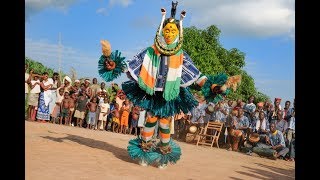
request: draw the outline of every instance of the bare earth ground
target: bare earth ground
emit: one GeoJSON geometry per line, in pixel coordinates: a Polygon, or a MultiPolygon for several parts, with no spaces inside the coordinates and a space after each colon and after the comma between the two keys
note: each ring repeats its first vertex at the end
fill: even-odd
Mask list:
{"type": "Polygon", "coordinates": [[[165,169],[159,169],[153,166],[143,167],[138,165],[136,161],[131,160],[126,151],[128,141],[135,137],[130,135],[126,135],[103,131],[97,131],[80,128],[64,126],[46,123],[29,122],[25,120],[25,142],[26,172],[25,176],[27,180],[107,180],[130,179],[134,180],[151,179],[195,180],[216,179],[295,179],[295,164],[292,162],[287,162],[283,160],[272,160],[264,158],[249,156],[245,154],[236,152],[230,152],[224,149],[213,148],[202,146],[198,147],[192,144],[188,144],[183,142],[176,142],[181,146],[182,152],[181,159],[174,165],[170,165],[165,169]]]}

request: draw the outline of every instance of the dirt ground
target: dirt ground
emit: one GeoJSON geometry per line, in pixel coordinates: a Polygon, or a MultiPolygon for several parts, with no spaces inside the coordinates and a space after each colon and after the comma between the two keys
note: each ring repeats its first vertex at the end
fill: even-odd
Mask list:
{"type": "Polygon", "coordinates": [[[46,123],[31,122],[25,121],[25,136],[26,180],[113,180],[128,179],[132,180],[151,179],[197,180],[216,179],[233,179],[237,180],[246,179],[295,179],[295,163],[282,160],[272,160],[264,158],[252,156],[237,152],[230,152],[224,149],[213,148],[195,145],[182,142],[176,142],[181,146],[182,152],[181,159],[174,165],[170,165],[165,169],[159,169],[153,166],[143,167],[129,157],[126,150],[128,141],[135,137],[131,135],[126,135],[103,131],[97,131],[46,123]]]}

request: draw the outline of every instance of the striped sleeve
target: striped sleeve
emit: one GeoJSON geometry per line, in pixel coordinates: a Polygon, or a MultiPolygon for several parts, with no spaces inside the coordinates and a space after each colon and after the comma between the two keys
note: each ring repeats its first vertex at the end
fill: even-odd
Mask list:
{"type": "Polygon", "coordinates": [[[126,62],[127,64],[128,70],[131,76],[134,80],[138,81],[138,77],[141,69],[142,63],[143,65],[143,60],[148,48],[145,48],[143,49],[136,55],[131,59],[127,60],[126,62]]]}
{"type": "Polygon", "coordinates": [[[194,83],[194,82],[198,80],[198,79],[201,75],[201,73],[194,64],[189,55],[185,52],[183,52],[183,62],[181,78],[181,87],[185,87],[189,86],[194,83]]]}

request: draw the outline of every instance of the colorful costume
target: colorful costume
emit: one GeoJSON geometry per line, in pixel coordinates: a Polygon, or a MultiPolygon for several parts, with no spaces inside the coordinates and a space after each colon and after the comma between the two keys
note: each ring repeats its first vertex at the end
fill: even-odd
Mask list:
{"type": "MultiPolygon", "coordinates": [[[[222,74],[206,76],[202,74],[195,66],[188,54],[181,49],[183,40],[183,34],[182,21],[185,16],[185,11],[181,12],[180,20],[176,20],[174,16],[176,9],[177,3],[173,3],[171,11],[171,18],[165,18],[166,13],[166,9],[161,9],[162,15],[162,21],[157,31],[153,46],[144,49],[132,58],[126,61],[126,71],[130,81],[122,83],[122,88],[127,97],[132,103],[145,109],[151,116],[147,116],[142,136],[129,141],[128,152],[132,159],[139,159],[141,165],[156,164],[161,168],[167,166],[168,163],[176,163],[180,158],[181,154],[181,150],[178,144],[173,141],[170,135],[170,124],[175,114],[179,114],[181,111],[185,113],[191,112],[193,108],[197,106],[198,102],[190,91],[189,86],[194,85],[200,86],[204,96],[208,101],[217,102],[230,92],[230,88],[235,89],[241,78],[240,76],[235,76],[228,78],[227,74],[222,74]],[[153,137],[155,127],[158,122],[160,141],[156,143],[153,137]]],[[[104,66],[101,62],[107,62],[107,58],[104,60],[99,59],[100,67],[104,66]]],[[[123,63],[120,63],[118,67],[121,68],[123,63]]],[[[109,70],[108,74],[112,74],[112,70],[109,70]]]]}

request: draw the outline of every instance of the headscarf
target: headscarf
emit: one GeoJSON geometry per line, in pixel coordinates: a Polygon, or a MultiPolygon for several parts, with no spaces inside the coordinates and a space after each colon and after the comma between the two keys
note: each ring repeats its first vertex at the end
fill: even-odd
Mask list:
{"type": "Polygon", "coordinates": [[[72,81],[71,78],[67,76],[66,75],[63,79],[63,82],[64,84],[66,79],[71,85],[72,81]]]}

